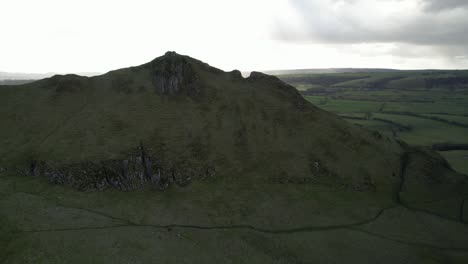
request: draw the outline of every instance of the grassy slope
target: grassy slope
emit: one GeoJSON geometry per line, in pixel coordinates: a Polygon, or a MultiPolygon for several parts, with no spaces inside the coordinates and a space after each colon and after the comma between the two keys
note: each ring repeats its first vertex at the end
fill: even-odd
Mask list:
{"type": "Polygon", "coordinates": [[[263,262],[272,263],[333,262],[360,263],[374,260],[383,263],[397,263],[407,261],[414,263],[464,263],[468,256],[467,240],[468,226],[457,222],[427,213],[407,209],[392,203],[388,198],[364,192],[356,192],[312,185],[257,184],[252,186],[249,182],[235,181],[198,182],[185,189],[176,188],[163,193],[149,191],[123,193],[114,191],[83,193],[61,186],[52,187],[39,178],[21,177],[9,177],[3,174],[0,178],[0,217],[14,226],[0,233],[6,246],[0,248],[3,263],[145,263],[158,260],[167,263],[240,263],[263,262]]]}

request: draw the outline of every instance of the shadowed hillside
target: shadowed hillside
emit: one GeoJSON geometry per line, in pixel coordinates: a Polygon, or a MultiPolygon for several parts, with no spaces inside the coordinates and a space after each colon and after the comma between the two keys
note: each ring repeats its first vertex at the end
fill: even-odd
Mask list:
{"type": "Polygon", "coordinates": [[[142,66],[114,71],[98,77],[88,78],[74,75],[56,76],[19,87],[2,89],[4,130],[0,133],[8,142],[2,150],[2,164],[17,164],[17,168],[26,168],[28,174],[46,174],[54,182],[70,182],[84,188],[92,188],[96,185],[108,185],[123,177],[138,181],[138,177],[151,178],[154,183],[175,177],[191,178],[204,177],[213,172],[221,176],[238,175],[254,169],[258,172],[258,177],[290,181],[308,181],[315,180],[334,181],[359,188],[387,188],[393,181],[392,175],[397,175],[402,149],[393,141],[352,126],[333,115],[318,109],[303,99],[295,89],[274,77],[254,72],[245,80],[237,71],[226,73],[191,58],[173,53],[168,54],[142,66]],[[88,171],[86,175],[80,172],[84,167],[88,171]],[[124,175],[118,173],[123,167],[124,175]],[[143,169],[145,176],[139,175],[143,169]]]}

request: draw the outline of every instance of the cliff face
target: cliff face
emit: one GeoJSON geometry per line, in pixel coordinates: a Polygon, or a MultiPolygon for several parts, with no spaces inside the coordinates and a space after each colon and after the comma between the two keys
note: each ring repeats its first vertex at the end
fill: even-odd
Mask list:
{"type": "MultiPolygon", "coordinates": [[[[194,179],[204,180],[211,179],[252,177],[252,181],[298,184],[322,184],[364,191],[371,191],[391,194],[397,189],[406,186],[401,180],[402,157],[409,150],[393,140],[376,133],[356,127],[327,112],[320,110],[302,98],[296,89],[269,75],[253,72],[249,78],[243,78],[238,71],[224,72],[192,58],[171,52],[140,66],[117,70],[103,75],[89,78],[74,75],[56,76],[29,84],[0,90],[2,129],[0,133],[0,165],[23,174],[45,176],[53,183],[71,185],[80,190],[113,188],[131,190],[151,186],[155,189],[164,189],[173,184],[184,186],[194,179]]],[[[458,183],[465,181],[437,159],[425,158],[428,154],[418,155],[437,169],[441,181],[459,190],[458,183]]],[[[427,164],[419,161],[410,171],[422,172],[427,164]]],[[[430,178],[419,177],[418,181],[424,182],[430,178]]]]}
{"type": "Polygon", "coordinates": [[[157,59],[151,63],[153,78],[153,83],[155,87],[155,90],[158,95],[165,95],[170,96],[182,94],[195,97],[200,94],[200,81],[199,77],[187,59],[178,55],[174,52],[167,52],[164,58],[157,59]]]}
{"type": "Polygon", "coordinates": [[[112,188],[124,191],[143,189],[149,186],[156,190],[164,190],[171,185],[175,185],[183,187],[190,183],[193,180],[204,180],[213,178],[215,174],[214,168],[206,164],[193,164],[186,161],[175,164],[170,167],[166,167],[157,156],[148,152],[148,150],[142,145],[120,159],[113,159],[97,161],[70,163],[63,165],[56,166],[45,161],[30,160],[30,166],[23,171],[24,174],[30,176],[44,176],[53,184],[69,185],[78,190],[101,190],[112,188]]]}

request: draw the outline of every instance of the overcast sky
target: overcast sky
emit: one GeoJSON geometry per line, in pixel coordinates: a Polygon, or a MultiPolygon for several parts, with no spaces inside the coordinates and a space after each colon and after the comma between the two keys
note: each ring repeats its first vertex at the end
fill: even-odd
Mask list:
{"type": "Polygon", "coordinates": [[[174,0],[166,1],[144,0],[0,0],[0,71],[23,72],[104,72],[118,68],[142,64],[171,50],[197,58],[222,69],[259,70],[338,67],[370,67],[407,69],[426,68],[468,68],[468,0],[244,0],[174,0]]]}

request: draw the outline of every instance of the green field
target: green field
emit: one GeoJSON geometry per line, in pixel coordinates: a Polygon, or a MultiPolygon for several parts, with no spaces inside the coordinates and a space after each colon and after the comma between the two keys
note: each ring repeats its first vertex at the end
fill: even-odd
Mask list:
{"type": "MultiPolygon", "coordinates": [[[[153,263],[157,261],[161,263],[308,263],[366,263],[445,263],[464,263],[468,257],[468,226],[452,219],[408,208],[395,204],[387,197],[368,192],[357,192],[311,184],[301,185],[292,185],[243,182],[238,179],[231,181],[197,182],[187,188],[172,188],[165,192],[144,191],[126,192],[115,191],[95,192],[80,192],[64,186],[52,186],[41,178],[12,176],[0,174],[0,263],[153,263]]],[[[449,199],[447,203],[436,202],[435,206],[446,206],[448,211],[454,210],[449,199]]]]}
{"type": "Polygon", "coordinates": [[[445,151],[447,152],[442,152],[442,155],[448,160],[449,160],[453,168],[459,171],[463,172],[467,172],[468,170],[468,151],[445,151]]]}
{"type": "MultiPolygon", "coordinates": [[[[398,71],[383,73],[360,73],[281,75],[279,77],[293,86],[300,87],[300,91],[309,101],[323,109],[339,114],[349,122],[378,131],[387,136],[399,138],[410,144],[430,147],[436,143],[468,144],[468,71],[398,71]]],[[[449,151],[442,154],[456,170],[468,174],[466,151],[449,151]]]]}
{"type": "Polygon", "coordinates": [[[436,121],[410,116],[404,115],[397,115],[376,113],[373,117],[392,121],[410,127],[411,129],[406,131],[402,131],[397,135],[405,141],[415,145],[429,146],[435,143],[440,142],[460,143],[468,141],[468,129],[451,125],[450,125],[436,121]]]}
{"type": "Polygon", "coordinates": [[[461,116],[451,115],[433,114],[424,114],[427,116],[433,117],[437,117],[445,120],[452,121],[467,125],[468,127],[468,116],[461,116]]]}

